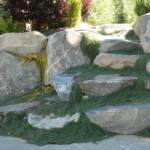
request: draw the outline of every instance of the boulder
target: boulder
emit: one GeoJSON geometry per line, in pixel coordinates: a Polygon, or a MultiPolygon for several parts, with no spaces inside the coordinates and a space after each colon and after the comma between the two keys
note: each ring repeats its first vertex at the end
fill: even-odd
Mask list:
{"type": "Polygon", "coordinates": [[[32,90],[39,85],[39,71],[37,66],[34,62],[25,64],[21,61],[12,55],[8,53],[4,52],[0,52],[0,100],[2,100],[6,98],[10,98],[11,97],[25,95],[23,94],[27,93],[32,90]]]}
{"type": "Polygon", "coordinates": [[[84,56],[80,48],[80,42],[82,37],[81,33],[70,29],[68,29],[55,33],[48,37],[47,53],[48,60],[45,77],[45,84],[50,84],[50,80],[53,74],[63,71],[68,68],[82,65],[91,63],[88,57],[84,56]]]}
{"type": "Polygon", "coordinates": [[[132,50],[139,48],[141,45],[138,43],[126,40],[120,39],[107,39],[109,40],[105,40],[101,43],[101,47],[99,49],[100,52],[110,52],[116,50],[114,51],[119,50],[125,50],[123,51],[130,49],[134,49],[132,50]]]}
{"type": "Polygon", "coordinates": [[[82,92],[88,95],[95,96],[103,96],[111,94],[114,92],[116,92],[125,88],[129,86],[133,85],[133,84],[137,79],[137,77],[127,76],[121,76],[117,74],[107,75],[109,74],[102,74],[104,75],[99,75],[94,78],[95,79],[87,80],[83,81],[80,83],[79,84],[82,90],[82,92]]]}
{"type": "Polygon", "coordinates": [[[146,31],[148,27],[148,25],[150,18],[150,13],[146,13],[148,14],[145,14],[139,17],[138,18],[134,26],[134,31],[136,34],[136,35],[140,36],[141,34],[145,34],[146,31]]]}
{"type": "Polygon", "coordinates": [[[126,67],[135,67],[137,60],[141,57],[138,55],[127,55],[115,54],[101,53],[95,58],[94,63],[94,64],[100,67],[108,67],[114,69],[122,69],[126,67]]]}
{"type": "Polygon", "coordinates": [[[72,87],[72,85],[73,85],[75,81],[75,77],[76,77],[80,74],[71,74],[61,73],[57,73],[59,74],[55,74],[54,77],[53,75],[50,82],[54,89],[56,90],[57,94],[59,97],[61,101],[69,101],[71,91],[72,87]]]}
{"type": "Polygon", "coordinates": [[[13,52],[19,54],[27,54],[31,53],[38,52],[42,49],[46,48],[47,43],[47,39],[44,35],[39,32],[35,31],[31,32],[15,33],[7,33],[0,35],[0,51],[6,51],[13,52]]]}
{"type": "Polygon", "coordinates": [[[144,50],[144,52],[149,54],[150,52],[150,13],[148,13],[139,17],[137,22],[135,26],[135,30],[134,28],[136,34],[140,37],[140,40],[144,50]]]}
{"type": "Polygon", "coordinates": [[[80,115],[79,113],[73,114],[74,115],[69,115],[58,117],[53,114],[48,115],[44,116],[46,115],[41,115],[30,113],[29,112],[28,117],[27,119],[29,124],[34,127],[41,129],[45,129],[47,130],[55,128],[62,128],[66,125],[72,122],[76,122],[75,123],[79,121],[80,115]]]}
{"type": "Polygon", "coordinates": [[[90,121],[95,124],[107,131],[122,134],[133,134],[150,127],[150,105],[149,103],[147,104],[135,104],[120,106],[113,106],[105,107],[97,109],[89,110],[91,111],[86,112],[86,114],[90,121]]]}

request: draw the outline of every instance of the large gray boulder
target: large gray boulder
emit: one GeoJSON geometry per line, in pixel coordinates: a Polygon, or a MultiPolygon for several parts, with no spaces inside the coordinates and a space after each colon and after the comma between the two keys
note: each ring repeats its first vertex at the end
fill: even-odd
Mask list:
{"type": "Polygon", "coordinates": [[[102,74],[104,75],[99,75],[94,78],[95,79],[87,80],[83,81],[79,83],[80,86],[82,90],[82,92],[88,95],[95,96],[103,96],[111,94],[111,93],[119,91],[129,86],[133,85],[133,84],[137,79],[137,77],[127,76],[121,76],[117,74],[107,75],[109,74],[102,74]]]}
{"type": "Polygon", "coordinates": [[[46,48],[47,43],[47,39],[44,35],[39,32],[35,31],[31,32],[27,32],[17,33],[7,33],[0,35],[0,51],[6,51],[13,52],[19,54],[27,54],[31,53],[38,52],[42,49],[46,48]]]}
{"type": "Polygon", "coordinates": [[[86,56],[84,56],[80,48],[80,42],[82,38],[82,37],[81,33],[70,29],[68,29],[55,33],[48,37],[47,53],[48,62],[46,70],[45,79],[45,83],[48,84],[50,83],[50,80],[52,76],[56,73],[63,71],[68,68],[82,65],[87,64],[89,64],[90,61],[89,60],[86,56]]]}
{"type": "Polygon", "coordinates": [[[100,67],[106,67],[114,69],[122,69],[126,67],[135,67],[135,66],[137,62],[140,57],[139,55],[129,55],[113,54],[105,53],[101,53],[95,58],[94,63],[94,64],[100,67]]]}
{"type": "Polygon", "coordinates": [[[4,99],[5,98],[9,98],[15,96],[19,96],[24,94],[32,90],[33,89],[38,86],[39,82],[39,71],[37,66],[34,62],[25,64],[18,59],[12,55],[8,53],[4,52],[0,52],[0,100],[4,99]]]}
{"type": "Polygon", "coordinates": [[[150,105],[149,103],[147,104],[135,104],[120,106],[116,106],[112,107],[110,106],[102,108],[96,109],[91,110],[86,113],[87,117],[89,118],[91,122],[108,131],[121,134],[133,134],[138,132],[146,128],[149,128],[150,126],[150,105]]]}
{"type": "Polygon", "coordinates": [[[150,52],[150,13],[147,13],[147,14],[140,16],[137,21],[135,25],[135,29],[134,27],[135,32],[140,38],[141,43],[144,49],[144,52],[149,54],[150,52]]]}

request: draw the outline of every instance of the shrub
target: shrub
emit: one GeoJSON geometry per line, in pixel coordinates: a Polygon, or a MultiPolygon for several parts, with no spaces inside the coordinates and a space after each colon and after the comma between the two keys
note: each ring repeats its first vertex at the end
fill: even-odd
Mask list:
{"type": "Polygon", "coordinates": [[[33,29],[38,29],[47,27],[52,28],[56,28],[68,26],[74,26],[79,18],[81,14],[81,1],[79,0],[41,0],[16,0],[6,0],[6,7],[10,12],[14,20],[17,20],[25,23],[31,21],[33,26],[32,25],[33,29]]]}
{"type": "Polygon", "coordinates": [[[116,23],[121,23],[125,22],[124,9],[124,8],[122,0],[113,0],[114,8],[114,15],[113,22],[116,23]]]}
{"type": "Polygon", "coordinates": [[[136,0],[91,0],[90,5],[90,13],[87,19],[87,23],[88,22],[95,25],[111,23],[117,23],[128,22],[130,23],[134,21],[136,17],[136,15],[134,11],[135,3],[136,0]]]}
{"type": "Polygon", "coordinates": [[[81,11],[82,5],[81,0],[68,0],[69,9],[68,10],[66,14],[66,20],[67,20],[65,25],[69,27],[71,27],[75,26],[77,22],[81,17],[81,11]]]}
{"type": "Polygon", "coordinates": [[[14,21],[11,17],[6,19],[5,19],[1,17],[0,18],[0,33],[15,32],[19,32],[23,31],[23,29],[22,25],[18,22],[14,21]]]}
{"type": "Polygon", "coordinates": [[[70,98],[72,103],[77,103],[82,101],[82,94],[83,96],[82,91],[78,83],[74,83],[76,84],[73,84],[72,89],[72,93],[71,91],[70,98]]]}
{"type": "Polygon", "coordinates": [[[86,20],[86,19],[89,15],[90,1],[91,0],[82,0],[82,19],[85,20],[86,20]]]}
{"type": "Polygon", "coordinates": [[[148,0],[136,0],[135,11],[138,16],[140,16],[149,12],[150,12],[150,1],[148,0]]]}

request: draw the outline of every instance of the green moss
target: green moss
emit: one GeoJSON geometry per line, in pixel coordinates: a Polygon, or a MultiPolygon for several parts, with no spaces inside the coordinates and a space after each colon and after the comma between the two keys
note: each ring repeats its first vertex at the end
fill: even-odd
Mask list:
{"type": "Polygon", "coordinates": [[[130,30],[125,36],[125,37],[127,40],[136,41],[140,41],[139,37],[135,34],[134,30],[130,30]]]}
{"type": "Polygon", "coordinates": [[[94,40],[89,39],[85,34],[84,36],[83,34],[82,39],[80,43],[80,46],[83,53],[85,55],[89,58],[92,63],[93,61],[98,54],[99,54],[99,50],[98,50],[100,46],[100,43],[94,40]]]}
{"type": "Polygon", "coordinates": [[[108,137],[112,136],[113,134],[107,132],[101,129],[95,125],[89,122],[89,120],[82,114],[79,121],[76,123],[71,123],[67,125],[63,128],[61,129],[45,130],[41,130],[34,128],[33,128],[28,124],[26,120],[25,115],[21,115],[9,114],[6,116],[0,122],[0,134],[3,135],[7,135],[11,136],[20,137],[27,140],[29,143],[38,144],[36,145],[55,144],[68,144],[72,143],[89,142],[93,141],[94,142],[101,140],[108,137]]]}
{"type": "Polygon", "coordinates": [[[146,129],[136,134],[136,135],[144,137],[146,137],[150,138],[150,128],[146,129]]]}
{"type": "Polygon", "coordinates": [[[137,62],[136,65],[135,69],[146,71],[146,65],[150,60],[150,55],[142,55],[137,62]]]}

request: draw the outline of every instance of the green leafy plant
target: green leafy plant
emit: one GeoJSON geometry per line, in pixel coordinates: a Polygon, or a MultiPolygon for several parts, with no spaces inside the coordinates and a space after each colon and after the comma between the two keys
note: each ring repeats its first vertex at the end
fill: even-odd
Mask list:
{"type": "Polygon", "coordinates": [[[93,61],[98,54],[99,54],[99,50],[98,50],[100,45],[99,42],[98,42],[94,40],[89,39],[86,35],[83,35],[82,38],[80,45],[82,51],[84,55],[87,55],[85,56],[89,57],[90,61],[93,62],[93,61]]]}
{"type": "Polygon", "coordinates": [[[78,83],[74,83],[76,84],[73,84],[72,89],[72,93],[71,91],[70,98],[72,103],[77,103],[82,101],[82,95],[83,97],[82,91],[79,84],[78,83]]]}
{"type": "Polygon", "coordinates": [[[136,0],[135,11],[138,16],[140,16],[149,12],[150,12],[150,1],[148,0],[136,0]]]}
{"type": "Polygon", "coordinates": [[[66,26],[72,27],[76,25],[77,21],[81,18],[81,12],[82,4],[80,0],[68,0],[69,8],[69,10],[66,15],[67,19],[66,26]]]}
{"type": "Polygon", "coordinates": [[[114,17],[113,22],[116,23],[121,23],[125,22],[124,8],[122,0],[113,0],[114,8],[114,17]]]}
{"type": "Polygon", "coordinates": [[[22,25],[18,22],[14,21],[11,17],[7,19],[5,19],[1,17],[0,18],[0,31],[1,33],[14,32],[19,32],[23,31],[23,29],[22,25]]]}

